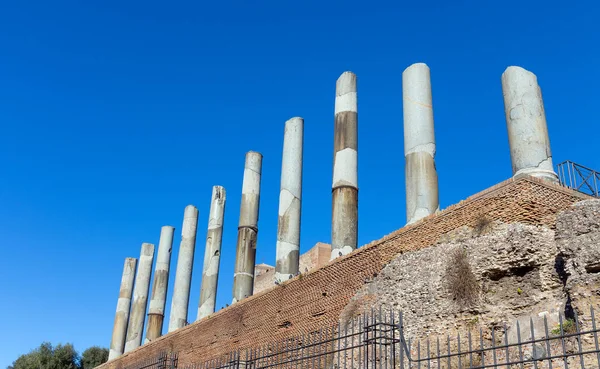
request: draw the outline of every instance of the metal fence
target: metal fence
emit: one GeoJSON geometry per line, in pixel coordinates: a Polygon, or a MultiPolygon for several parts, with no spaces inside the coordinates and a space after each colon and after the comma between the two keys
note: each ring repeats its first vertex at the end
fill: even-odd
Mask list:
{"type": "Polygon", "coordinates": [[[586,167],[570,161],[565,161],[557,165],[557,167],[560,183],[564,186],[595,197],[600,197],[600,172],[598,172],[586,167]]]}
{"type": "Polygon", "coordinates": [[[125,367],[125,369],[177,369],[178,357],[177,353],[169,352],[161,352],[158,356],[154,357],[147,358],[147,359],[137,363],[134,365],[125,367]]]}
{"type": "MultiPolygon", "coordinates": [[[[581,317],[575,315],[567,319],[562,315],[536,317],[511,325],[497,326],[490,330],[474,329],[464,335],[448,336],[436,336],[432,334],[423,339],[410,339],[406,337],[402,313],[375,311],[356,317],[332,327],[257,348],[236,351],[215,359],[182,367],[182,369],[402,369],[445,369],[522,368],[546,369],[555,368],[600,368],[600,350],[594,310],[590,309],[589,313],[581,317]]],[[[146,366],[141,368],[160,368],[157,366],[146,366]]]]}

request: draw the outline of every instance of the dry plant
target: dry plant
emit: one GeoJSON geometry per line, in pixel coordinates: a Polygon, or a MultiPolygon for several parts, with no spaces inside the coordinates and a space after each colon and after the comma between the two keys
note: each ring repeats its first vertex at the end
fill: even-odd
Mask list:
{"type": "Polygon", "coordinates": [[[446,277],[447,289],[450,295],[460,308],[464,308],[472,306],[478,301],[480,288],[479,284],[470,266],[467,253],[465,249],[460,246],[451,251],[447,261],[446,270],[446,277]]]}
{"type": "Polygon", "coordinates": [[[478,236],[480,236],[486,232],[491,228],[493,222],[490,218],[483,214],[476,219],[474,227],[474,234],[478,236]]]}

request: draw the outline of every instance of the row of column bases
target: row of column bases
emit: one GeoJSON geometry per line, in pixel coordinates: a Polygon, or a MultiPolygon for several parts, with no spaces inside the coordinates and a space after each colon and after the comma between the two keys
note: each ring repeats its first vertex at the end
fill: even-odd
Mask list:
{"type": "MultiPolygon", "coordinates": [[[[438,180],[434,160],[436,151],[433,118],[430,70],[426,64],[416,63],[407,68],[402,75],[407,220],[409,224],[439,211],[438,180]]],[[[332,192],[331,259],[346,255],[357,248],[358,220],[358,139],[357,78],[353,72],[344,72],[337,80],[336,87],[334,129],[334,158],[332,192]]],[[[513,172],[513,176],[528,175],[556,182],[557,177],[553,170],[549,140],[541,92],[534,74],[519,67],[508,67],[501,77],[513,172]]],[[[304,120],[298,116],[285,122],[280,193],[279,218],[276,251],[275,283],[280,283],[295,277],[299,271],[299,255],[302,185],[303,136],[304,120]]],[[[137,259],[126,258],[114,325],[109,360],[140,346],[141,342],[155,245],[144,242],[136,272],[137,259]]],[[[233,304],[253,294],[253,289],[260,195],[262,157],[260,153],[250,151],[246,154],[239,221],[233,290],[233,304]]],[[[223,187],[216,185],[213,189],[207,233],[200,299],[197,320],[214,313],[218,277],[226,193],[223,187]]],[[[185,208],[168,333],[187,325],[189,297],[198,218],[198,210],[190,204],[185,208]]],[[[146,343],[161,336],[166,300],[174,227],[164,226],[161,230],[152,294],[148,314],[146,343]]]]}

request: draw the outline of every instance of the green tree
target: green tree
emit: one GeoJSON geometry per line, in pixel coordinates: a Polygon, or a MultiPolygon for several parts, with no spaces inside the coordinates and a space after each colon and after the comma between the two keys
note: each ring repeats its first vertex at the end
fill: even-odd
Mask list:
{"type": "Polygon", "coordinates": [[[95,367],[108,361],[109,351],[108,349],[99,347],[98,346],[94,346],[89,348],[82,353],[80,364],[80,369],[91,369],[95,367]]]}
{"type": "Polygon", "coordinates": [[[44,342],[37,348],[26,354],[20,356],[8,369],[79,369],[79,355],[71,344],[60,345],[60,344],[54,347],[48,342],[44,342]]]}

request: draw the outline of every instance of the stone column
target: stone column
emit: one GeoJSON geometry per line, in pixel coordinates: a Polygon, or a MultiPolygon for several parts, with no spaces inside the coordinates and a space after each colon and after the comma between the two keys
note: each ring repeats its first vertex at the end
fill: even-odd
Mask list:
{"type": "Polygon", "coordinates": [[[347,254],[357,248],[358,220],[358,191],[357,156],[358,142],[357,131],[358,125],[357,102],[357,79],[355,74],[351,72],[344,72],[338,79],[336,83],[334,136],[334,153],[332,199],[332,245],[331,260],[347,254]]]}
{"type": "Polygon", "coordinates": [[[278,232],[276,250],[276,259],[275,282],[280,283],[290,279],[299,273],[299,259],[301,212],[302,176],[303,144],[303,129],[304,119],[296,116],[285,123],[279,205],[278,232]]]}
{"type": "Polygon", "coordinates": [[[155,269],[153,286],[148,315],[148,325],[146,333],[145,342],[149,342],[161,336],[163,325],[169,274],[172,246],[174,233],[174,227],[170,226],[163,226],[161,229],[157,259],[155,269]]]}
{"type": "Polygon", "coordinates": [[[510,150],[514,177],[519,177],[525,175],[533,176],[554,183],[558,183],[558,177],[554,170],[547,125],[541,90],[538,84],[536,75],[520,67],[511,66],[506,69],[501,77],[510,150]]]}
{"type": "Polygon", "coordinates": [[[127,339],[125,345],[125,352],[131,351],[140,346],[142,342],[142,336],[148,298],[151,274],[155,248],[153,244],[147,243],[143,243],[139,260],[139,264],[136,276],[133,294],[133,300],[127,333],[127,339]]]}
{"type": "Polygon", "coordinates": [[[127,328],[132,297],[135,273],[137,263],[137,259],[133,258],[126,258],[124,265],[115,317],[108,360],[112,360],[123,354],[125,344],[127,328]]]}
{"type": "Polygon", "coordinates": [[[207,235],[206,241],[202,281],[201,284],[200,298],[197,316],[197,321],[215,312],[216,297],[218,282],[218,278],[221,250],[226,193],[225,189],[220,186],[214,186],[212,193],[207,235]]]}
{"type": "Polygon", "coordinates": [[[438,178],[434,160],[436,151],[434,132],[430,70],[425,63],[416,63],[405,69],[402,75],[404,128],[405,172],[407,225],[439,211],[438,178]]]}
{"type": "Polygon", "coordinates": [[[253,288],[256,246],[257,239],[260,192],[262,157],[260,153],[251,151],[246,154],[239,222],[233,288],[233,303],[241,300],[253,294],[253,288]]]}
{"type": "Polygon", "coordinates": [[[174,287],[168,332],[171,332],[187,325],[188,323],[187,319],[191,281],[195,247],[198,218],[198,209],[192,205],[188,205],[185,209],[181,237],[174,287]]]}

